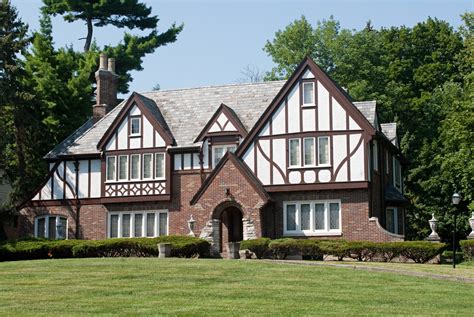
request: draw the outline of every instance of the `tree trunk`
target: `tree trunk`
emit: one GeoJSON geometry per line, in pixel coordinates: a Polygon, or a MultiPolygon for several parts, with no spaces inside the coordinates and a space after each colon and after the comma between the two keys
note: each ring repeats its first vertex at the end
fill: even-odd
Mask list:
{"type": "Polygon", "coordinates": [[[87,21],[87,32],[86,41],[84,47],[84,52],[88,52],[90,48],[92,39],[93,31],[92,19],[91,18],[87,18],[86,23],[87,21]]]}

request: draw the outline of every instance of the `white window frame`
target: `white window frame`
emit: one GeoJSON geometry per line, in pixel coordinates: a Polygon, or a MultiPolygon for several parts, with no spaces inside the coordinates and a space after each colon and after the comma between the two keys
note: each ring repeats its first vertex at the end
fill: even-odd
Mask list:
{"type": "Polygon", "coordinates": [[[154,156],[155,162],[154,166],[155,170],[154,171],[155,179],[160,180],[165,180],[166,178],[166,157],[164,152],[156,152],[154,156]],[[158,177],[157,172],[158,163],[157,156],[159,156],[159,155],[163,156],[163,175],[162,177],[158,177]]]}
{"type": "Polygon", "coordinates": [[[141,168],[142,166],[141,175],[142,180],[151,180],[153,179],[154,165],[154,154],[152,153],[143,153],[142,156],[142,161],[141,168]],[[150,165],[151,165],[150,177],[145,177],[145,161],[144,159],[145,155],[150,155],[151,157],[151,161],[150,165]]]}
{"type": "Polygon", "coordinates": [[[386,207],[385,213],[386,212],[385,216],[386,222],[385,220],[386,226],[386,230],[390,232],[395,234],[399,234],[398,217],[398,209],[397,207],[393,207],[389,206],[391,207],[386,207]],[[387,215],[389,211],[389,209],[392,213],[393,221],[394,231],[390,231],[387,225],[387,215]]]}
{"type": "Polygon", "coordinates": [[[318,166],[330,166],[331,164],[331,146],[330,137],[328,136],[320,136],[317,141],[318,141],[317,147],[318,145],[317,158],[317,162],[318,166]],[[326,164],[322,164],[320,161],[320,139],[324,139],[322,138],[327,139],[328,148],[327,155],[327,162],[326,164]]]}
{"type": "Polygon", "coordinates": [[[373,170],[378,171],[379,171],[379,165],[378,148],[378,144],[376,140],[373,141],[372,152],[372,160],[373,170]]]}
{"type": "Polygon", "coordinates": [[[139,154],[131,154],[129,159],[130,169],[130,180],[140,180],[141,178],[141,155],[139,154]],[[133,171],[132,160],[133,157],[138,157],[138,178],[132,178],[133,173],[131,172],[133,171]]]}
{"type": "Polygon", "coordinates": [[[310,201],[285,201],[283,204],[283,234],[286,236],[338,236],[342,235],[342,205],[341,200],[312,200],[310,201]],[[324,204],[325,222],[325,228],[316,230],[315,227],[315,204],[324,204]],[[337,203],[339,206],[339,229],[330,229],[330,212],[329,207],[330,203],[337,203]],[[310,230],[301,230],[301,204],[310,204],[310,230]],[[296,222],[296,230],[287,230],[287,205],[296,205],[296,214],[295,218],[296,222]]]}
{"type": "Polygon", "coordinates": [[[393,176],[393,186],[401,192],[402,190],[402,183],[401,166],[399,161],[393,156],[392,160],[393,176]],[[397,184],[397,176],[398,176],[399,180],[399,184],[397,184]],[[396,167],[398,163],[398,173],[397,172],[396,167]],[[395,175],[397,174],[399,175],[395,175]]]}
{"type": "Polygon", "coordinates": [[[217,145],[212,145],[212,160],[213,168],[215,168],[220,161],[219,159],[219,162],[215,162],[215,151],[217,148],[222,149],[223,149],[223,155],[222,157],[226,156],[224,155],[230,150],[228,149],[234,147],[234,153],[237,147],[237,144],[221,144],[217,145]]]}
{"type": "Polygon", "coordinates": [[[117,175],[117,180],[120,181],[128,181],[129,179],[128,171],[129,169],[129,159],[128,155],[120,155],[118,156],[117,175]],[[126,159],[125,174],[125,178],[120,178],[121,170],[121,166],[120,161],[124,156],[126,159]]]}
{"type": "MultiPolygon", "coordinates": [[[[55,235],[57,236],[58,235],[57,228],[59,223],[60,225],[60,219],[62,218],[66,219],[65,238],[63,239],[67,240],[68,238],[68,227],[69,229],[68,217],[60,215],[43,215],[35,218],[34,223],[34,237],[37,238],[39,237],[39,233],[38,222],[41,219],[45,219],[45,221],[44,238],[49,239],[49,223],[53,218],[55,222],[55,235]]],[[[55,240],[63,240],[61,239],[56,239],[55,237],[55,240]]]]}
{"type": "Polygon", "coordinates": [[[316,159],[316,139],[313,137],[304,137],[302,143],[303,141],[303,166],[308,167],[315,167],[316,159]],[[306,140],[312,140],[313,144],[313,161],[311,164],[307,164],[306,161],[306,140]]]}
{"type": "Polygon", "coordinates": [[[293,167],[301,167],[301,139],[299,138],[290,138],[288,141],[288,164],[290,168],[293,167]],[[298,149],[300,149],[296,152],[297,158],[297,164],[291,164],[292,160],[292,157],[291,144],[293,140],[296,140],[298,143],[298,149]]]}
{"type": "Polygon", "coordinates": [[[130,117],[130,136],[141,136],[141,117],[130,117]],[[137,120],[138,122],[138,132],[133,133],[133,121],[134,121],[137,120]]]}
{"type": "Polygon", "coordinates": [[[315,105],[315,83],[312,81],[308,82],[302,82],[301,88],[302,90],[301,94],[302,102],[301,101],[302,107],[316,106],[315,105]],[[311,103],[305,103],[305,96],[304,94],[306,85],[311,85],[311,89],[312,99],[313,99],[311,103]]]}
{"type": "Polygon", "coordinates": [[[118,169],[117,164],[117,157],[114,155],[110,155],[112,156],[106,156],[106,182],[112,182],[116,181],[118,176],[117,173],[118,169]],[[109,158],[111,159],[113,158],[115,163],[113,164],[115,165],[114,172],[114,176],[116,176],[112,179],[109,179],[109,158]]]}
{"type": "Polygon", "coordinates": [[[130,237],[125,238],[135,238],[135,214],[142,214],[142,234],[141,238],[146,238],[147,236],[146,226],[147,218],[147,214],[154,214],[154,235],[147,238],[152,238],[159,237],[159,228],[160,214],[167,214],[166,225],[166,235],[169,235],[169,211],[165,209],[163,210],[152,210],[130,211],[108,212],[107,221],[107,238],[110,239],[118,238],[122,238],[122,234],[123,230],[122,225],[123,214],[130,214],[130,237]],[[117,233],[117,237],[111,238],[111,216],[118,215],[117,233]]]}

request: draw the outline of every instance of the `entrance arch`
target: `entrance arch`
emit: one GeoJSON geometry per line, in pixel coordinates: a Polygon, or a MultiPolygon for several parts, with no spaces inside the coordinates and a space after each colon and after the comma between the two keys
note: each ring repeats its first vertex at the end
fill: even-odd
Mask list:
{"type": "MultiPolygon", "coordinates": [[[[220,253],[228,251],[227,248],[227,244],[230,242],[238,242],[243,240],[243,213],[240,205],[234,202],[226,202],[216,207],[213,213],[213,219],[218,220],[219,224],[216,229],[219,231],[215,235],[219,239],[217,248],[220,253]]],[[[213,243],[217,244],[216,241],[213,243]]]]}

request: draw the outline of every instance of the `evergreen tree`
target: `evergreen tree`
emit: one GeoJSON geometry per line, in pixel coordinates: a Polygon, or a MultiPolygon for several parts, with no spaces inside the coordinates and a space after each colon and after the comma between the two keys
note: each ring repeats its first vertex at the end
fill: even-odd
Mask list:
{"type": "Polygon", "coordinates": [[[131,71],[135,70],[137,71],[142,70],[142,59],[146,54],[150,54],[154,52],[156,48],[175,42],[178,34],[182,31],[184,25],[179,25],[173,24],[168,30],[160,33],[157,28],[159,20],[157,16],[151,16],[151,8],[142,3],[137,0],[89,0],[85,1],[67,0],[43,0],[44,5],[42,9],[43,12],[50,15],[62,15],[65,21],[69,22],[80,21],[85,21],[87,26],[87,34],[85,38],[85,42],[84,51],[87,52],[93,48],[92,36],[94,27],[100,27],[111,25],[119,28],[138,29],[142,31],[147,30],[151,31],[145,36],[132,35],[126,31],[122,42],[115,46],[105,46],[103,50],[111,57],[117,58],[117,72],[119,76],[119,91],[123,93],[128,93],[128,83],[132,80],[131,71]]]}

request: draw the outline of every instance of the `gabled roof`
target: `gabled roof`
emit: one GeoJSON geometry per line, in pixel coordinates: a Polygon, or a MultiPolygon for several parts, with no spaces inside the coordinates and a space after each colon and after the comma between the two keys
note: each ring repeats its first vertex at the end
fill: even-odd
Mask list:
{"type": "Polygon", "coordinates": [[[258,195],[266,202],[272,199],[271,198],[270,195],[266,192],[261,183],[242,160],[238,158],[235,154],[231,152],[227,152],[217,165],[216,167],[206,179],[202,185],[193,197],[190,202],[191,206],[198,202],[199,198],[204,194],[207,189],[212,183],[215,178],[220,172],[225,165],[227,161],[231,161],[237,168],[244,177],[250,184],[255,190],[258,195]]]}
{"type": "Polygon", "coordinates": [[[224,114],[232,125],[237,129],[237,133],[244,137],[248,134],[245,128],[235,112],[229,107],[222,103],[213,115],[197,137],[195,141],[196,142],[202,141],[206,135],[213,124],[215,123],[219,124],[218,121],[218,117],[222,114],[224,114]]]}
{"type": "Polygon", "coordinates": [[[341,104],[351,115],[354,120],[360,125],[362,129],[366,130],[375,135],[376,130],[372,124],[368,120],[353,104],[349,95],[336,83],[310,58],[306,57],[299,65],[277,94],[276,94],[271,103],[262,114],[256,123],[249,132],[248,136],[239,147],[236,152],[238,156],[242,155],[254,138],[258,133],[284,99],[291,89],[308,69],[314,74],[318,81],[320,81],[341,104]]]}
{"type": "Polygon", "coordinates": [[[112,136],[114,131],[116,130],[124,119],[131,108],[135,105],[138,107],[154,127],[160,134],[167,144],[173,144],[173,136],[169,130],[168,126],[156,104],[151,100],[135,92],[127,99],[125,104],[115,118],[97,144],[97,148],[101,150],[112,136]]]}
{"type": "Polygon", "coordinates": [[[381,124],[381,129],[383,133],[391,143],[397,147],[398,147],[397,130],[397,124],[395,123],[383,123],[385,124],[381,124]]]}

